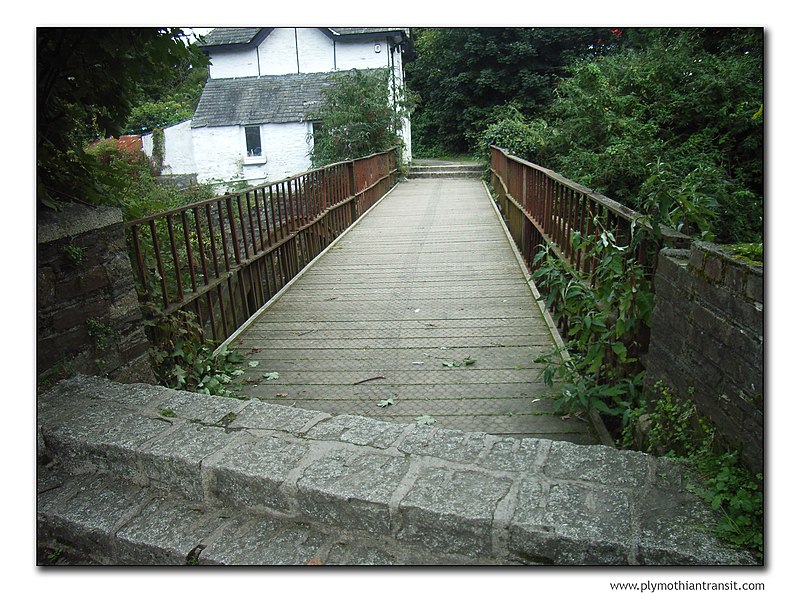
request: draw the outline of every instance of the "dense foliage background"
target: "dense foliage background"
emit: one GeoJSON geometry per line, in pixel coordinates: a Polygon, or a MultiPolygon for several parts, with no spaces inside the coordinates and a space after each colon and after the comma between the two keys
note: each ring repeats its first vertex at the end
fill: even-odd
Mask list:
{"type": "Polygon", "coordinates": [[[409,65],[408,84],[419,97],[419,106],[411,119],[416,157],[471,152],[485,158],[490,144],[499,145],[524,158],[554,170],[687,233],[723,243],[762,242],[763,223],[763,30],[740,28],[644,29],[424,29],[414,33],[418,59],[409,65]]]}
{"type": "Polygon", "coordinates": [[[121,134],[134,129],[141,131],[174,122],[172,116],[182,117],[186,112],[178,101],[192,101],[198,90],[198,79],[206,80],[202,70],[208,60],[192,45],[187,45],[181,29],[137,28],[63,28],[37,28],[37,197],[40,205],[55,207],[59,201],[75,200],[91,203],[119,203],[119,192],[115,190],[108,170],[100,170],[109,163],[101,163],[85,150],[91,141],[121,134]],[[160,102],[169,104],[160,114],[151,104],[160,102]],[[97,176],[104,174],[105,182],[99,181],[97,176]],[[165,112],[175,112],[166,118],[165,112]]]}

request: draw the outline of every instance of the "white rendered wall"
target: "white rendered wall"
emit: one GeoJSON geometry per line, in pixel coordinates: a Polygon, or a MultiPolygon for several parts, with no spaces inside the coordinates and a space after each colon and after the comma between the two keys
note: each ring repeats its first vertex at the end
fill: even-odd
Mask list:
{"type": "Polygon", "coordinates": [[[164,165],[162,172],[166,174],[192,174],[196,172],[191,125],[191,120],[186,121],[164,129],[164,140],[165,144],[164,165]]]}
{"type": "Polygon", "coordinates": [[[306,171],[310,168],[311,162],[308,154],[310,147],[308,140],[310,125],[304,122],[296,123],[261,125],[262,154],[265,158],[247,158],[245,154],[246,146],[243,126],[207,127],[193,129],[193,139],[198,178],[198,182],[214,184],[217,193],[223,193],[228,185],[241,182],[251,185],[274,181],[306,171]]]}
{"type": "Polygon", "coordinates": [[[304,122],[272,124],[262,126],[262,147],[267,157],[266,172],[266,178],[270,181],[276,181],[311,169],[311,162],[309,154],[311,147],[308,138],[312,124],[304,122]]]}
{"type": "Polygon", "coordinates": [[[337,40],[334,47],[334,41],[317,28],[290,28],[274,28],[256,49],[216,51],[211,52],[210,78],[227,78],[266,75],[279,75],[295,73],[327,72],[336,69],[340,70],[376,68],[390,66],[387,38],[379,36],[371,40],[347,41],[337,40]],[[375,46],[380,47],[380,52],[375,52],[375,46]]]}
{"type": "Polygon", "coordinates": [[[294,28],[274,28],[258,47],[258,51],[261,75],[277,75],[297,73],[297,55],[294,28]]]}
{"type": "Polygon", "coordinates": [[[334,44],[332,39],[316,28],[297,28],[297,35],[299,54],[300,72],[304,73],[323,72],[334,71],[334,44]]]}
{"type": "Polygon", "coordinates": [[[259,76],[259,58],[256,49],[243,49],[245,50],[227,51],[217,51],[210,54],[211,63],[209,66],[209,78],[233,78],[255,76],[259,76]]]}
{"type": "MultiPolygon", "coordinates": [[[[192,174],[196,172],[191,125],[191,120],[187,120],[164,129],[164,158],[162,168],[162,174],[192,174]]],[[[142,134],[142,150],[148,157],[152,158],[153,152],[153,133],[142,134]]]]}
{"type": "Polygon", "coordinates": [[[355,42],[345,42],[337,40],[336,47],[336,70],[364,69],[373,68],[385,68],[390,66],[389,59],[389,50],[386,37],[355,42]],[[380,52],[375,52],[375,45],[380,46],[380,52]]]}
{"type": "Polygon", "coordinates": [[[153,148],[153,144],[152,133],[149,133],[141,135],[142,145],[142,150],[148,157],[152,158],[153,148]]]}
{"type": "Polygon", "coordinates": [[[208,127],[196,128],[192,129],[195,157],[195,162],[197,167],[198,183],[219,183],[229,181],[239,181],[244,179],[243,163],[244,159],[244,150],[241,131],[239,126],[231,126],[227,127],[208,127]]]}

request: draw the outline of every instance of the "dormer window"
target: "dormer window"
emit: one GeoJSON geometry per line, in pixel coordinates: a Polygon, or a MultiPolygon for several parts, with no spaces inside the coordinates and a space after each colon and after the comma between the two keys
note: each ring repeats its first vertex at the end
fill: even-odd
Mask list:
{"type": "Polygon", "coordinates": [[[261,132],[260,126],[245,126],[246,157],[251,158],[262,157],[261,132]]]}

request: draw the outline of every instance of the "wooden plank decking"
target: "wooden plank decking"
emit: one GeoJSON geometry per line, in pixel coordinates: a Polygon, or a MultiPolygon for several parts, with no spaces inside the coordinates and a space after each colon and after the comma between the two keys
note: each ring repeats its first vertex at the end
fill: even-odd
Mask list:
{"type": "Polygon", "coordinates": [[[552,414],[547,389],[538,377],[540,366],[534,363],[536,356],[553,348],[553,338],[482,183],[477,180],[417,179],[400,184],[230,344],[245,356],[246,362],[242,394],[278,403],[337,414],[353,414],[411,423],[419,416],[432,416],[440,427],[513,436],[530,436],[585,443],[598,442],[586,422],[575,419],[564,420],[552,414]],[[394,404],[378,407],[381,400],[392,400],[394,404]],[[277,372],[275,380],[264,377],[277,372]]]}

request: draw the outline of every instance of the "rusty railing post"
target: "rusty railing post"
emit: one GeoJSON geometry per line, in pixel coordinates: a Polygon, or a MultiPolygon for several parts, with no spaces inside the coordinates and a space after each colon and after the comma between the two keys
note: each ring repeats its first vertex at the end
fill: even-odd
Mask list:
{"type": "Polygon", "coordinates": [[[349,189],[350,196],[352,197],[351,207],[351,213],[352,221],[356,220],[359,214],[357,204],[357,190],[355,176],[355,163],[352,159],[347,162],[347,169],[349,189]]]}

